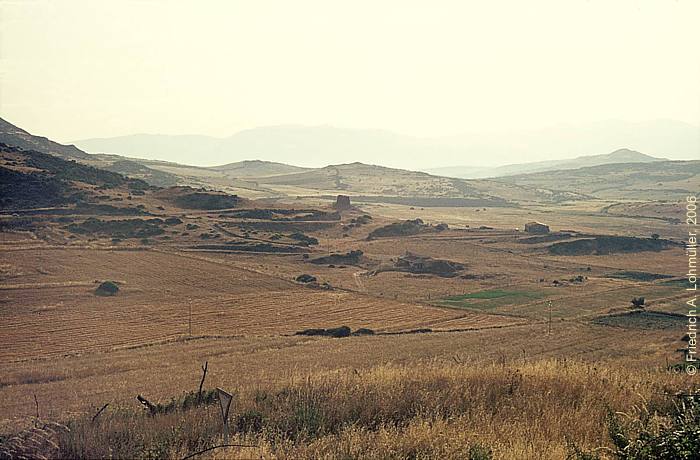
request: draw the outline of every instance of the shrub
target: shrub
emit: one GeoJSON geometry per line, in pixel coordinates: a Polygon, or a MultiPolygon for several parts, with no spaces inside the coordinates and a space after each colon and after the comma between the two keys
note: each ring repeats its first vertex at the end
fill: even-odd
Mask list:
{"type": "Polygon", "coordinates": [[[256,410],[249,410],[238,416],[236,420],[235,425],[237,431],[246,433],[250,432],[255,433],[261,432],[264,426],[264,421],[263,414],[256,410]]]}
{"type": "Polygon", "coordinates": [[[311,275],[307,274],[303,274],[296,277],[295,280],[300,283],[309,283],[317,281],[317,278],[311,275]]]}
{"type": "Polygon", "coordinates": [[[639,309],[643,309],[645,304],[645,298],[643,297],[636,297],[631,300],[632,308],[639,309]]]}
{"type": "Polygon", "coordinates": [[[134,238],[144,238],[159,235],[165,233],[161,226],[164,222],[160,219],[146,219],[102,220],[90,217],[80,224],[72,223],[65,228],[72,233],[86,235],[100,235],[123,239],[134,238]]]}
{"type": "Polygon", "coordinates": [[[104,296],[113,296],[117,294],[119,290],[119,286],[115,282],[111,281],[104,281],[97,287],[95,291],[95,295],[104,296]]]}
{"type": "Polygon", "coordinates": [[[340,326],[342,327],[327,329],[327,334],[332,337],[337,338],[349,337],[350,336],[352,331],[350,330],[352,329],[347,326],[340,326]]]}
{"type": "Polygon", "coordinates": [[[475,444],[470,446],[469,453],[469,460],[489,460],[493,459],[493,455],[491,449],[488,448],[479,444],[475,444]]]}
{"type": "Polygon", "coordinates": [[[622,460],[633,459],[686,460],[697,459],[700,451],[700,393],[692,393],[680,397],[668,415],[669,423],[658,428],[654,427],[651,417],[642,417],[635,419],[631,425],[641,426],[641,429],[633,430],[622,422],[617,414],[610,412],[608,416],[608,428],[610,437],[615,448],[614,453],[617,458],[622,460]],[[629,433],[633,431],[638,431],[635,435],[629,433]]]}
{"type": "Polygon", "coordinates": [[[173,203],[182,208],[208,210],[232,208],[239,204],[241,200],[237,195],[230,195],[218,193],[199,192],[195,192],[176,197],[173,203]]]}
{"type": "Polygon", "coordinates": [[[359,328],[352,334],[355,335],[374,335],[375,333],[375,331],[371,329],[367,328],[359,328]]]}
{"type": "MultiPolygon", "coordinates": [[[[328,337],[341,338],[348,337],[352,334],[352,330],[347,326],[339,326],[341,327],[325,329],[321,328],[315,328],[307,329],[300,331],[296,332],[295,335],[316,336],[324,336],[328,337]]],[[[370,331],[366,329],[364,330],[370,331]]]]}
{"type": "Polygon", "coordinates": [[[289,235],[289,238],[299,242],[300,244],[305,246],[316,245],[318,244],[318,240],[316,238],[308,236],[300,232],[296,232],[289,235]]]}
{"type": "Polygon", "coordinates": [[[180,218],[174,217],[169,217],[164,220],[164,223],[167,225],[178,225],[183,223],[183,222],[180,218]]]}

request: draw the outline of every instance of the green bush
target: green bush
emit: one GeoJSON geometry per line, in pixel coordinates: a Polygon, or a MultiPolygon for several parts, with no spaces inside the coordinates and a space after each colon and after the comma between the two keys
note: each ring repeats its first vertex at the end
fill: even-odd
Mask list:
{"type": "Polygon", "coordinates": [[[642,427],[634,435],[632,430],[622,422],[617,414],[611,412],[608,417],[608,428],[610,437],[615,447],[614,454],[619,460],[637,460],[648,459],[671,460],[692,460],[700,458],[700,392],[679,397],[670,413],[666,415],[669,423],[659,429],[651,426],[650,418],[643,418],[634,422],[642,427]]]}
{"type": "Polygon", "coordinates": [[[111,281],[104,281],[95,289],[95,294],[101,296],[113,296],[117,294],[119,290],[119,286],[115,282],[111,281]]]}

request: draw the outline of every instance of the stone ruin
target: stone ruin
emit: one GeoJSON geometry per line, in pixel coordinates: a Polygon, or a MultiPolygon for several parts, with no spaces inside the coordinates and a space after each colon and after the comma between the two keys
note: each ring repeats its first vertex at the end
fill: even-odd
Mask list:
{"type": "Polygon", "coordinates": [[[336,210],[340,211],[353,209],[350,201],[350,197],[346,195],[338,195],[336,199],[336,202],[334,206],[336,210]]]}

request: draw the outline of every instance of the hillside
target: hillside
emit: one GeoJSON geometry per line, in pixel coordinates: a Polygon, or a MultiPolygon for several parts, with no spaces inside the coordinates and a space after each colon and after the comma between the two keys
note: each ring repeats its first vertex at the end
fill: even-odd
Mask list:
{"type": "Polygon", "coordinates": [[[52,141],[45,137],[35,136],[1,118],[0,119],[0,142],[9,146],[15,146],[27,150],[31,150],[59,156],[68,159],[79,159],[84,160],[89,158],[89,155],[73,145],[65,145],[52,141]]]}
{"type": "Polygon", "coordinates": [[[43,153],[0,144],[0,197],[0,208],[7,210],[76,204],[96,199],[100,189],[110,189],[120,187],[125,187],[130,190],[143,190],[148,188],[147,184],[140,180],[127,178],[117,173],[103,170],[43,153]]]}
{"type": "MultiPolygon", "coordinates": [[[[624,148],[608,154],[500,167],[494,175],[506,175],[496,180],[467,180],[356,162],[316,168],[306,168],[276,162],[248,160],[211,167],[200,167],[170,162],[130,158],[112,154],[87,154],[72,146],[65,146],[29,133],[3,121],[1,126],[13,146],[31,145],[39,147],[41,152],[75,160],[90,166],[114,172],[158,186],[182,185],[209,188],[254,198],[346,193],[355,196],[355,201],[380,202],[418,206],[501,206],[510,202],[557,202],[592,198],[640,198],[657,199],[669,190],[678,195],[697,188],[696,162],[677,162],[660,159],[624,148]],[[513,174],[522,170],[530,172],[513,174]]],[[[299,130],[279,127],[271,130],[272,140],[286,132],[286,139],[294,146],[299,130]]],[[[383,132],[375,132],[376,139],[398,139],[383,132]]],[[[257,138],[259,131],[252,131],[235,137],[257,138]]],[[[188,142],[198,142],[201,137],[185,136],[188,142]]],[[[204,151],[214,145],[205,140],[201,146],[204,151]]],[[[331,130],[334,138],[340,131],[331,130]]],[[[327,135],[327,129],[318,129],[327,135]]],[[[325,142],[322,134],[319,143],[325,142]]]]}
{"type": "Polygon", "coordinates": [[[310,168],[304,168],[281,163],[257,160],[246,160],[242,161],[209,168],[216,171],[220,171],[231,177],[260,177],[280,175],[301,172],[308,170],[310,168]]]}
{"type": "Polygon", "coordinates": [[[24,150],[53,155],[66,160],[74,160],[86,165],[118,173],[132,178],[144,180],[151,185],[160,186],[168,186],[177,184],[179,180],[177,175],[156,170],[151,168],[139,160],[133,160],[117,155],[92,155],[85,152],[72,145],[64,145],[43,137],[34,135],[0,118],[0,142],[11,147],[17,147],[24,150]]]}
{"type": "Polygon", "coordinates": [[[604,199],[612,198],[617,199],[671,199],[695,193],[700,185],[700,161],[654,161],[643,163],[618,163],[573,169],[531,173],[498,178],[499,182],[531,187],[539,187],[555,190],[565,190],[604,199]]]}
{"type": "Polygon", "coordinates": [[[577,194],[564,191],[554,191],[539,187],[524,187],[516,183],[509,183],[486,180],[466,180],[436,176],[421,172],[398,169],[355,162],[348,164],[334,165],[293,174],[251,179],[262,185],[291,195],[296,194],[326,192],[330,194],[343,193],[353,195],[355,201],[391,203],[425,207],[454,206],[504,206],[510,202],[531,201],[556,202],[564,200],[584,198],[577,194]]]}
{"type": "Polygon", "coordinates": [[[271,186],[283,186],[314,190],[329,191],[339,191],[354,194],[360,194],[405,197],[462,198],[492,199],[490,195],[481,192],[464,181],[430,175],[426,173],[403,170],[355,162],[350,164],[333,165],[322,168],[297,173],[265,178],[255,178],[258,182],[271,186]]]}
{"type": "Polygon", "coordinates": [[[653,157],[630,149],[622,148],[608,154],[581,156],[571,159],[534,162],[514,164],[490,168],[477,168],[465,166],[438,168],[427,170],[429,172],[450,177],[473,178],[500,177],[539,172],[574,169],[608,164],[625,163],[646,163],[665,160],[666,159],[653,157]]]}

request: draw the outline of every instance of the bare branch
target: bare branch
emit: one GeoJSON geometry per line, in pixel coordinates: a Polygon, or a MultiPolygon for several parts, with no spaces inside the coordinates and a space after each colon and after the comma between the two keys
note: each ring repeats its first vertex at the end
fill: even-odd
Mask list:
{"type": "Polygon", "coordinates": [[[106,403],[92,418],[92,422],[96,422],[95,421],[98,417],[109,405],[109,403],[106,403]]]}

